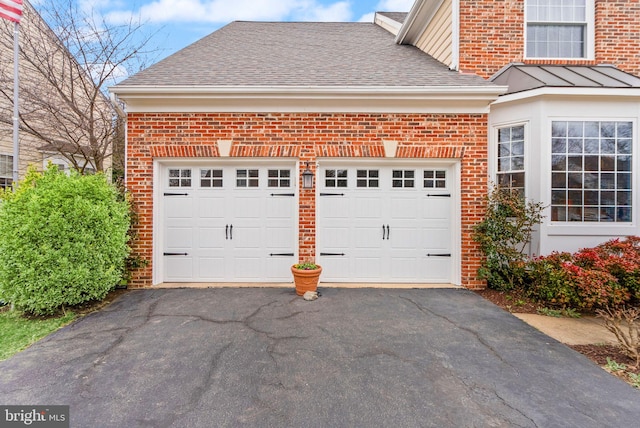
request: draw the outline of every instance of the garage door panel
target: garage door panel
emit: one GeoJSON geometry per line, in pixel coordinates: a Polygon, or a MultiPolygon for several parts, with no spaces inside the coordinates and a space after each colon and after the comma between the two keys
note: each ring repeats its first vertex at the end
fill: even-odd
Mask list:
{"type": "Polygon", "coordinates": [[[218,257],[200,257],[198,261],[198,275],[197,279],[207,281],[222,281],[226,277],[225,272],[225,265],[224,256],[218,257]]]}
{"type": "Polygon", "coordinates": [[[393,258],[390,262],[390,266],[391,276],[399,280],[414,280],[416,275],[416,270],[419,269],[419,260],[414,257],[407,257],[403,258],[393,258]]]}
{"type": "Polygon", "coordinates": [[[181,250],[186,252],[192,248],[193,244],[193,229],[188,227],[171,227],[167,229],[166,238],[168,243],[166,247],[168,251],[169,250],[181,250]]]}
{"type": "Polygon", "coordinates": [[[193,261],[191,257],[179,256],[166,256],[164,261],[166,272],[166,276],[169,281],[191,281],[193,274],[193,261]]]}
{"type": "Polygon", "coordinates": [[[373,219],[378,220],[380,213],[382,200],[378,194],[377,196],[355,197],[353,199],[352,207],[350,211],[355,217],[363,221],[373,219]]]}
{"type": "Polygon", "coordinates": [[[167,219],[191,219],[193,215],[193,202],[192,198],[188,197],[182,197],[172,196],[166,198],[165,209],[167,219]]]}
{"type": "Polygon", "coordinates": [[[200,219],[214,219],[223,220],[226,216],[226,205],[224,197],[200,196],[198,202],[199,206],[198,213],[200,219]]]}
{"type": "Polygon", "coordinates": [[[410,198],[409,196],[401,197],[395,197],[391,198],[390,205],[390,219],[394,220],[397,219],[416,220],[416,215],[420,212],[419,207],[419,201],[415,199],[417,195],[413,194],[410,198]]]}
{"type": "Polygon", "coordinates": [[[353,272],[357,278],[359,278],[362,280],[369,281],[373,282],[378,280],[383,276],[382,267],[380,261],[380,257],[376,256],[377,257],[358,257],[354,258],[354,267],[353,272]]]}
{"type": "Polygon", "coordinates": [[[354,241],[353,245],[359,249],[364,249],[379,248],[381,244],[383,231],[381,225],[372,226],[368,226],[358,225],[354,233],[354,241]]]}
{"type": "Polygon", "coordinates": [[[413,250],[419,247],[421,242],[419,231],[417,227],[405,228],[392,227],[389,234],[390,235],[389,244],[392,251],[396,250],[409,249],[413,250]]]}
{"type": "Polygon", "coordinates": [[[207,228],[199,227],[198,230],[198,243],[197,248],[205,250],[217,249],[219,250],[224,248],[224,229],[220,227],[218,228],[207,228]]]}
{"type": "Polygon", "coordinates": [[[265,232],[266,238],[265,247],[269,250],[289,250],[293,251],[292,243],[295,238],[293,233],[290,227],[267,227],[265,232]]]}

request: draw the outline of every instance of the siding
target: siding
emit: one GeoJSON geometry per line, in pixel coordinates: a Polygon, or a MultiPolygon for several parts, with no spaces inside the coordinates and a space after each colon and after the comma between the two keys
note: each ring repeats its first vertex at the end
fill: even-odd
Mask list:
{"type": "Polygon", "coordinates": [[[448,66],[452,66],[452,59],[453,55],[452,46],[452,0],[444,0],[442,4],[434,16],[429,23],[426,29],[417,42],[415,46],[432,56],[437,60],[448,66]]]}

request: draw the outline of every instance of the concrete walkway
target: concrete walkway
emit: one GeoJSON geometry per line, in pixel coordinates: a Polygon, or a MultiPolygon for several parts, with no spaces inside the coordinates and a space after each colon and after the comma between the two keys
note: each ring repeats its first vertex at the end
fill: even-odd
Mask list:
{"type": "Polygon", "coordinates": [[[89,315],[0,364],[0,404],[70,405],[72,427],[489,427],[632,427],[640,420],[640,392],[596,366],[591,361],[472,292],[459,289],[355,289],[325,288],[320,299],[309,303],[294,295],[294,290],[280,288],[228,289],[141,290],[129,292],[101,311],[89,315]]]}
{"type": "Polygon", "coordinates": [[[569,318],[563,317],[559,318],[542,315],[532,314],[514,314],[515,316],[549,336],[565,344],[570,345],[609,344],[618,344],[617,340],[614,334],[607,330],[601,318],[587,316],[576,318],[569,318]]]}

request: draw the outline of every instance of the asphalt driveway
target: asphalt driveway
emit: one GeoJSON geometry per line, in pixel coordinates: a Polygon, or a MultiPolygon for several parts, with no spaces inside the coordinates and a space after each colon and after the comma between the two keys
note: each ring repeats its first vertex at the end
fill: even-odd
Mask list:
{"type": "Polygon", "coordinates": [[[322,298],[310,303],[296,297],[292,289],[192,289],[131,291],[103,310],[86,317],[0,364],[0,404],[70,405],[72,427],[487,427],[491,426],[546,427],[636,427],[640,418],[640,391],[611,376],[585,358],[471,292],[457,289],[324,289],[322,298]]]}

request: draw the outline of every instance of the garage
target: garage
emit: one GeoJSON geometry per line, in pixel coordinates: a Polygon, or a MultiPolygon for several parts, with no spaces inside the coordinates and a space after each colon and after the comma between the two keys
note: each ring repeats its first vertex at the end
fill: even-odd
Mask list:
{"type": "Polygon", "coordinates": [[[224,163],[212,162],[195,164],[183,163],[159,164],[159,178],[162,182],[161,193],[156,194],[158,218],[162,220],[162,234],[156,238],[156,252],[157,274],[161,274],[164,282],[276,282],[291,281],[290,267],[297,259],[297,171],[295,162],[264,163],[246,162],[224,163]]]}
{"type": "Polygon", "coordinates": [[[354,164],[326,161],[321,164],[318,172],[317,259],[323,267],[322,280],[326,282],[413,283],[457,283],[457,255],[455,251],[454,239],[457,220],[453,205],[459,197],[456,193],[457,179],[457,165],[444,163],[422,164],[354,164]]]}

